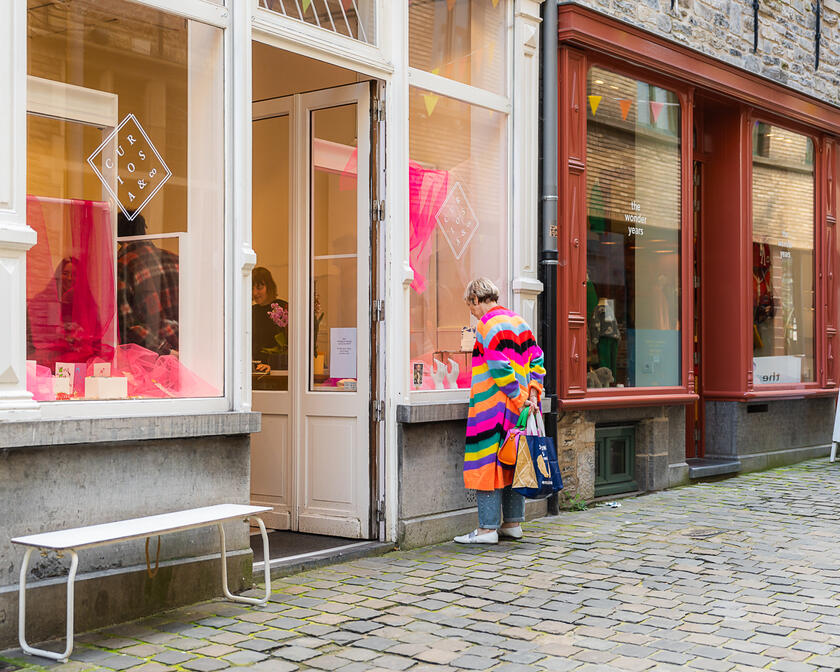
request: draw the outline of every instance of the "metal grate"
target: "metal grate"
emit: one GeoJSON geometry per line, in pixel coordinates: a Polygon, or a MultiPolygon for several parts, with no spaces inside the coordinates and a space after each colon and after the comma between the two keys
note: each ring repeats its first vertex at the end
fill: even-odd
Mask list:
{"type": "Polygon", "coordinates": [[[259,6],[270,11],[340,34],[345,35],[369,44],[373,35],[369,36],[366,27],[371,28],[371,11],[366,8],[373,3],[369,0],[259,0],[259,6]]]}

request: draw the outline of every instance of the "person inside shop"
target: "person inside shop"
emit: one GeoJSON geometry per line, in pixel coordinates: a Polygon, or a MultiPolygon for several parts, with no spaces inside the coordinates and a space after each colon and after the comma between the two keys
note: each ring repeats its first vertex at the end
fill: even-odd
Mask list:
{"type": "Polygon", "coordinates": [[[118,216],[118,236],[120,240],[117,258],[117,306],[120,344],[136,343],[160,355],[177,354],[179,346],[179,257],[175,253],[159,248],[150,240],[122,240],[126,238],[146,235],[146,222],[142,215],[137,215],[130,219],[121,212],[118,216]]]}
{"type": "Polygon", "coordinates": [[[273,368],[287,368],[288,328],[288,302],[277,297],[277,286],[270,271],[264,267],[255,267],[252,272],[252,357],[255,371],[266,374],[273,368]]]}
{"type": "Polygon", "coordinates": [[[92,295],[79,259],[74,256],[67,256],[60,261],[46,287],[28,302],[27,321],[27,357],[51,369],[56,362],[85,362],[90,358],[104,354],[102,342],[103,331],[98,313],[99,308],[92,295]]]}
{"type": "Polygon", "coordinates": [[[538,413],[545,372],[543,355],[530,328],[521,316],[499,305],[500,290],[490,279],[481,276],[467,284],[464,299],[472,315],[477,319],[476,338],[472,356],[472,384],[467,425],[463,476],[466,489],[475,489],[478,509],[478,528],[467,534],[455,537],[454,542],[465,544],[496,544],[500,538],[522,539],[523,533],[520,523],[524,520],[524,497],[512,489],[514,470],[498,462],[498,451],[508,431],[515,426],[522,410],[527,406],[531,413],[538,413]]]}

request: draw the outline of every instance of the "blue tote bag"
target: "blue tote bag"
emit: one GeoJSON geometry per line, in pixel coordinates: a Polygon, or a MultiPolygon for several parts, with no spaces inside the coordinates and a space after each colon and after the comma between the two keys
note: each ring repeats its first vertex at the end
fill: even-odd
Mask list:
{"type": "Polygon", "coordinates": [[[527,449],[521,443],[517,456],[512,489],[529,499],[543,499],[562,489],[563,485],[555,448],[553,440],[545,435],[544,423],[541,413],[529,415],[526,431],[527,449]]]}

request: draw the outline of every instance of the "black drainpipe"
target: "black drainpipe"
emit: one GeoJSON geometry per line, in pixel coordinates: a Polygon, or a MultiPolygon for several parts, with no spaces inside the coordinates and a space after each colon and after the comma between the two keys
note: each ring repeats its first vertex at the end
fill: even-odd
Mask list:
{"type": "MultiPolygon", "coordinates": [[[[544,288],[538,303],[540,319],[539,332],[540,344],[544,352],[547,373],[544,383],[546,398],[550,399],[551,412],[546,415],[546,434],[557,443],[557,341],[557,281],[558,249],[557,245],[558,181],[557,177],[558,137],[558,51],[557,0],[546,0],[542,6],[542,24],[541,29],[542,53],[540,85],[541,93],[541,151],[540,226],[539,233],[540,255],[539,275],[544,288]]],[[[557,494],[548,499],[548,513],[555,516],[559,513],[557,494]]]]}

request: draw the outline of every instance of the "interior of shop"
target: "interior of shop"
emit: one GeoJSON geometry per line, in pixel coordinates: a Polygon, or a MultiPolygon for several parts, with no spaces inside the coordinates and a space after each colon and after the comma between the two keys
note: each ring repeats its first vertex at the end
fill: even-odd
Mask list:
{"type": "MultiPolygon", "coordinates": [[[[253,50],[252,245],[258,259],[252,273],[252,384],[254,409],[262,413],[262,431],[252,436],[252,500],[275,507],[267,519],[273,564],[293,562],[365,543],[373,535],[363,520],[354,527],[348,523],[355,505],[364,506],[369,497],[367,434],[354,430],[362,421],[367,426],[366,350],[369,325],[360,318],[369,288],[369,218],[359,214],[369,211],[369,130],[368,79],[354,72],[254,41],[253,50]],[[348,424],[317,425],[326,414],[342,415],[323,404],[341,404],[348,424]],[[356,433],[345,451],[336,448],[336,437],[347,431],[356,433]],[[355,473],[358,462],[364,466],[365,476],[355,473]]],[[[259,536],[251,536],[256,562],[261,562],[261,542],[259,536]]]]}

